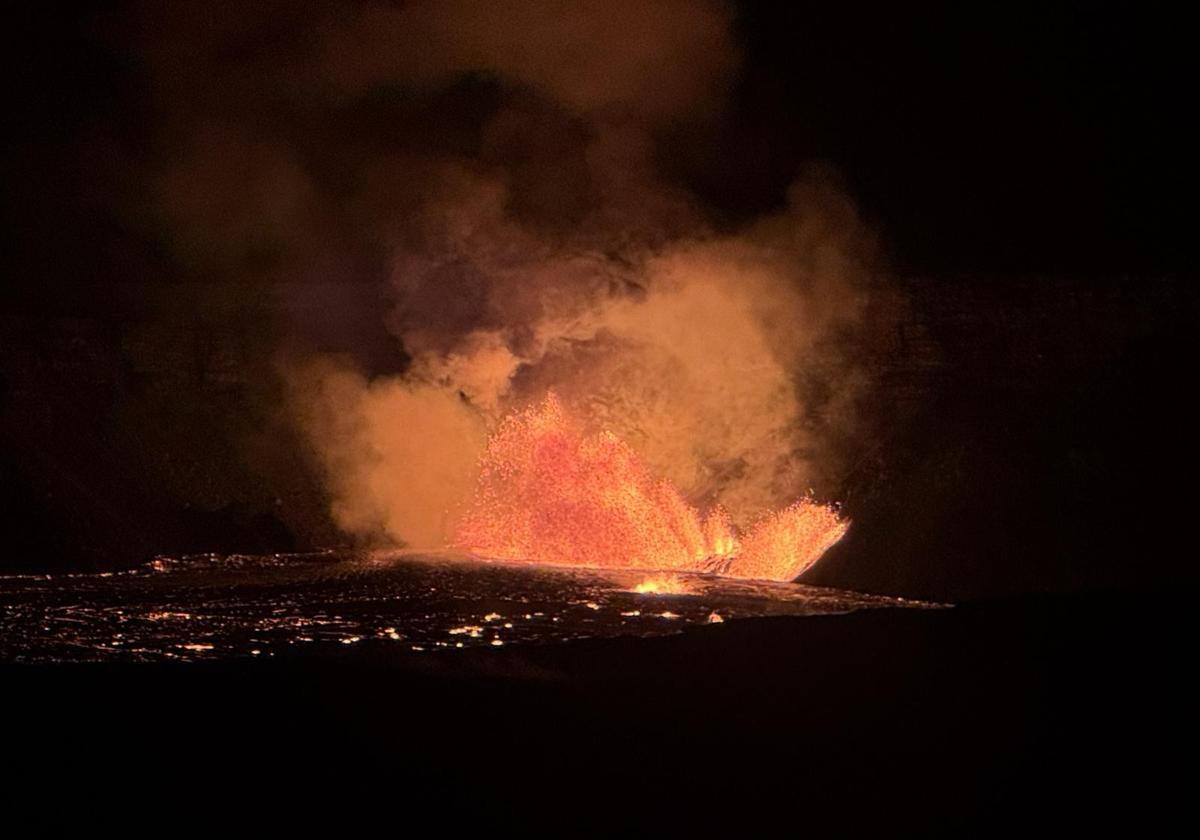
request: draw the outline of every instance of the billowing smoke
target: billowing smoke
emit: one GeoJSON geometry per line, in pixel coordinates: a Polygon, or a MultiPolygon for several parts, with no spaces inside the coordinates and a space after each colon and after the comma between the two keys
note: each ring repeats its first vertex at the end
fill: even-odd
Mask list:
{"type": "Polygon", "coordinates": [[[424,546],[441,546],[470,497],[475,483],[475,460],[486,441],[483,421],[451,390],[394,378],[369,381],[348,366],[331,359],[317,359],[293,373],[293,386],[301,392],[295,405],[299,419],[317,449],[327,474],[335,521],[349,533],[372,538],[384,537],[424,546]]]}
{"type": "Polygon", "coordinates": [[[793,185],[787,208],[732,233],[715,234],[697,203],[656,176],[654,131],[665,120],[705,120],[719,104],[719,91],[732,81],[737,59],[727,17],[720,9],[699,2],[607,3],[421,3],[372,12],[339,28],[327,47],[333,79],[343,92],[388,81],[425,87],[448,84],[466,72],[491,72],[504,80],[511,102],[487,125],[481,157],[421,161],[421,201],[394,229],[389,324],[412,361],[401,376],[372,380],[326,361],[301,369],[294,401],[329,476],[337,521],[348,531],[420,546],[441,545],[470,494],[472,465],[487,431],[506,413],[555,392],[572,413],[621,437],[697,505],[721,504],[741,526],[807,490],[821,444],[807,417],[800,386],[827,365],[829,335],[852,327],[861,309],[869,241],[849,202],[819,177],[793,185]],[[543,159],[546,147],[570,166],[543,159]]]}
{"type": "Polygon", "coordinates": [[[861,314],[872,261],[871,238],[832,178],[810,173],[793,183],[785,206],[760,219],[730,225],[665,171],[672,150],[719,120],[725,95],[738,78],[738,39],[732,10],[706,0],[510,0],[502,3],[433,0],[348,6],[315,16],[290,4],[218,19],[149,7],[137,29],[164,116],[164,140],[177,150],[154,173],[159,210],[178,252],[210,274],[253,269],[287,297],[292,316],[282,360],[287,408],[325,478],[335,522],[349,535],[422,547],[442,545],[469,499],[487,434],[507,412],[541,401],[549,390],[590,429],[614,431],[697,506],[722,505],[740,527],[792,501],[837,469],[826,443],[851,415],[857,382],[848,341],[861,314]],[[363,308],[391,334],[383,351],[360,316],[363,308]],[[320,353],[320,347],[353,348],[357,329],[370,353],[320,353]]]}

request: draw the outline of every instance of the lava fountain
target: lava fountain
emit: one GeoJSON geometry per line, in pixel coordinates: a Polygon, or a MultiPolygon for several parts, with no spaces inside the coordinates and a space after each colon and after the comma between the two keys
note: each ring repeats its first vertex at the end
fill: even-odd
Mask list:
{"type": "Polygon", "coordinates": [[[805,498],[759,521],[740,535],[723,509],[716,507],[705,515],[688,503],[670,482],[656,479],[631,447],[610,433],[584,434],[552,393],[539,405],[507,416],[492,435],[480,462],[480,475],[472,506],[458,524],[452,547],[490,558],[557,565],[711,572],[733,577],[791,581],[811,566],[846,533],[849,524],[835,508],[805,498]]]}

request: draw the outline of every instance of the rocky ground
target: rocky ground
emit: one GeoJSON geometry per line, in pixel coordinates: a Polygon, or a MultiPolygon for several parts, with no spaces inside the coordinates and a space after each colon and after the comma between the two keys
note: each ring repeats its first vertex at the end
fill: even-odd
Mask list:
{"type": "Polygon", "coordinates": [[[969,836],[1165,827],[1186,808],[1189,781],[1183,770],[1195,750],[1194,693],[1186,672],[1187,598],[1143,595],[1029,598],[974,604],[941,611],[884,610],[825,617],[755,619],[704,627],[671,637],[602,639],[421,656],[392,645],[340,647],[291,659],[179,665],[4,666],[9,726],[4,758],[14,776],[3,792],[9,816],[31,816],[47,829],[69,825],[170,828],[189,813],[188,828],[357,831],[370,824],[394,831],[529,828],[565,835],[701,831],[767,834],[969,836]]]}

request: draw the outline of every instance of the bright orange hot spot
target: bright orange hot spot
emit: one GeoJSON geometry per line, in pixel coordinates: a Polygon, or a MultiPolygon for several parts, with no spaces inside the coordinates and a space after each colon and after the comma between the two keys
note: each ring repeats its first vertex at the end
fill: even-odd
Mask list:
{"type": "Polygon", "coordinates": [[[791,580],[807,569],[846,532],[848,525],[833,508],[804,499],[760,522],[739,539],[727,513],[718,507],[703,518],[668,481],[655,480],[631,448],[611,434],[583,435],[552,394],[539,406],[507,417],[490,439],[481,463],[480,477],[472,507],[460,522],[453,542],[455,547],[493,558],[551,564],[717,572],[734,577],[791,580]]]}
{"type": "Polygon", "coordinates": [[[688,594],[692,592],[691,588],[685,581],[675,578],[674,577],[652,577],[635,584],[629,591],[639,594],[649,594],[653,595],[666,594],[688,594]]]}

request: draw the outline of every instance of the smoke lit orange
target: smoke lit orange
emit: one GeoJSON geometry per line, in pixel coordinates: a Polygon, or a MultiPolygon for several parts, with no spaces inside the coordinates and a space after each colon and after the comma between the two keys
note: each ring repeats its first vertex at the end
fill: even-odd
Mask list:
{"type": "Polygon", "coordinates": [[[848,523],[831,507],[803,499],[759,522],[741,537],[719,506],[703,517],[669,482],[655,479],[632,449],[612,434],[584,435],[552,394],[539,406],[508,416],[491,437],[484,455],[473,505],[458,526],[453,545],[483,556],[548,564],[704,571],[749,578],[791,580],[813,565],[846,531],[848,523]]]}

